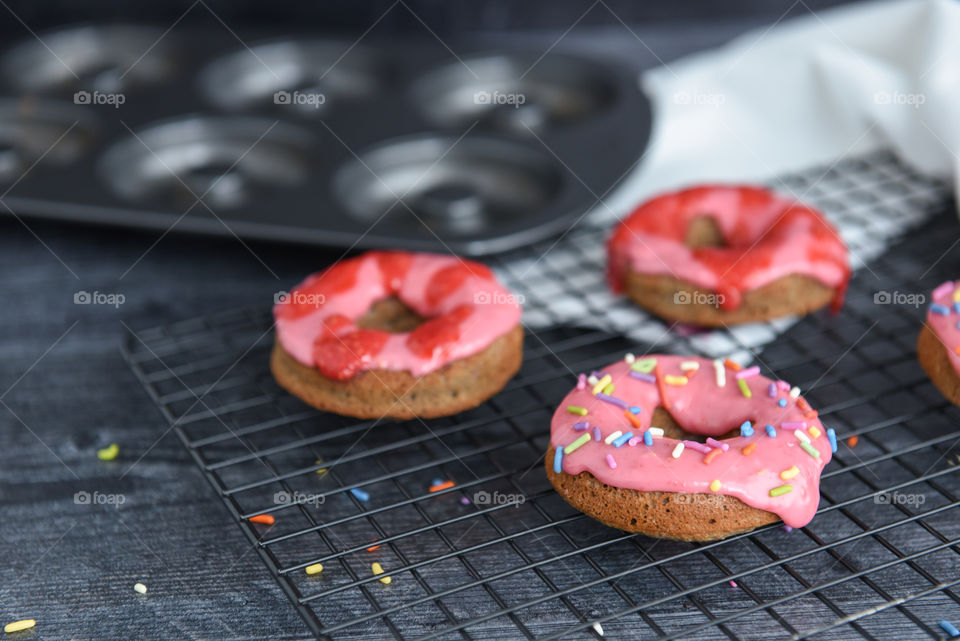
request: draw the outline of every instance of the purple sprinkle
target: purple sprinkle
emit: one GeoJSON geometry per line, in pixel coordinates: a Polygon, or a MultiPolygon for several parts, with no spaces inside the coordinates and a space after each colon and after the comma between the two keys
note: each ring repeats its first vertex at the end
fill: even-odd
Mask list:
{"type": "Polygon", "coordinates": [[[805,422],[795,421],[788,421],[784,422],[781,422],[781,429],[791,430],[802,429],[806,426],[805,422]]]}
{"type": "Polygon", "coordinates": [[[776,385],[772,382],[771,382],[768,387],[768,395],[772,398],[776,398],[777,394],[777,390],[776,385]]]}
{"type": "Polygon", "coordinates": [[[465,496],[464,496],[460,498],[460,503],[464,505],[468,505],[470,504],[470,500],[465,496]]]}
{"type": "Polygon", "coordinates": [[[790,387],[789,383],[786,382],[782,380],[778,380],[777,383],[777,387],[782,390],[787,391],[789,391],[790,387]]]}
{"type": "Polygon", "coordinates": [[[628,404],[624,401],[618,398],[601,393],[598,393],[595,397],[599,399],[625,409],[628,409],[628,404]]]}
{"type": "Polygon", "coordinates": [[[714,448],[719,448],[724,451],[729,451],[729,444],[727,443],[720,442],[712,438],[707,438],[706,441],[707,444],[714,448]]]}
{"type": "Polygon", "coordinates": [[[601,371],[592,371],[590,374],[598,379],[602,379],[605,375],[605,373],[601,371]]]}
{"type": "Polygon", "coordinates": [[[634,447],[638,445],[640,441],[641,440],[637,437],[633,437],[628,441],[628,445],[632,447],[634,447]]]}
{"type": "Polygon", "coordinates": [[[575,431],[583,431],[589,428],[589,423],[587,422],[578,422],[573,424],[573,427],[575,431]]]}
{"type": "Polygon", "coordinates": [[[607,454],[605,458],[607,464],[611,469],[615,469],[617,468],[617,464],[614,458],[611,454],[607,454]]]}
{"type": "Polygon", "coordinates": [[[587,381],[587,377],[584,373],[579,374],[576,388],[579,390],[585,389],[587,381]]]}
{"type": "Polygon", "coordinates": [[[783,528],[786,532],[792,532],[793,530],[793,528],[792,527],[788,525],[784,525],[783,528]]]}
{"type": "Polygon", "coordinates": [[[598,428],[596,425],[593,429],[593,440],[596,441],[600,441],[602,437],[599,426],[598,428]]]}
{"type": "Polygon", "coordinates": [[[735,376],[737,380],[750,378],[755,376],[759,374],[759,366],[751,366],[753,367],[746,368],[737,372],[735,376]]]}
{"type": "Polygon", "coordinates": [[[692,449],[705,454],[711,451],[711,448],[701,443],[693,441],[685,440],[683,442],[686,448],[692,449]]]}
{"type": "Polygon", "coordinates": [[[632,377],[649,383],[654,383],[657,381],[655,375],[632,371],[628,374],[632,377]]]}

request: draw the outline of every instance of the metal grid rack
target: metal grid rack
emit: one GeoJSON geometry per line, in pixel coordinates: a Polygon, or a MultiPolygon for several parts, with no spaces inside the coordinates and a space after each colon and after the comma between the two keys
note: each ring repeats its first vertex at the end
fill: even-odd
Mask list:
{"type": "MultiPolygon", "coordinates": [[[[443,419],[399,423],[355,420],[310,410],[276,386],[266,366],[273,338],[268,310],[233,311],[140,332],[128,338],[123,353],[183,443],[317,639],[545,639],[598,637],[596,622],[614,639],[888,639],[941,638],[939,619],[960,620],[960,467],[956,467],[960,410],[945,401],[920,370],[913,350],[924,307],[874,303],[875,292],[926,293],[942,280],[955,276],[957,222],[953,212],[944,212],[854,276],[844,310],[837,317],[823,311],[801,320],[762,351],[730,334],[731,353],[748,350],[766,373],[798,384],[843,442],[823,475],[821,510],[807,527],[790,532],[776,525],[707,545],[662,541],[609,529],[570,508],[552,490],[541,469],[552,409],[573,384],[573,373],[603,365],[628,351],[643,353],[646,347],[605,329],[560,325],[527,331],[523,369],[500,394],[474,410],[443,419]],[[393,581],[385,586],[370,572],[372,561],[380,562],[393,581]],[[455,480],[455,487],[429,493],[434,478],[455,480]],[[247,521],[257,513],[276,516],[270,528],[247,521]],[[303,568],[320,561],[323,574],[307,577],[303,568]]],[[[672,333],[669,351],[696,352],[696,335],[672,333]]],[[[570,288],[565,271],[553,273],[557,285],[570,288]]],[[[550,311],[532,299],[537,314],[550,311]]]]}

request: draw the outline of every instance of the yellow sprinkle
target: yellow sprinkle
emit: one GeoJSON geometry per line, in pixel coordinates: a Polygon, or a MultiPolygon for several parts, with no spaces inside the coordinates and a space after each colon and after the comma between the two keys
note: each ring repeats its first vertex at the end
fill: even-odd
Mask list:
{"type": "Polygon", "coordinates": [[[142,583],[137,583],[134,585],[134,589],[137,593],[142,594],[146,594],[147,590],[147,587],[142,583]]]}
{"type": "Polygon", "coordinates": [[[821,435],[821,431],[815,426],[810,426],[812,427],[808,428],[808,432],[812,438],[817,438],[821,435]]]}
{"type": "Polygon", "coordinates": [[[100,460],[105,461],[111,461],[117,458],[119,452],[119,448],[117,444],[113,443],[106,447],[97,451],[97,456],[100,460]]]}
{"type": "Polygon", "coordinates": [[[614,393],[615,389],[614,385],[615,384],[611,383],[604,387],[603,392],[606,395],[611,395],[614,393]]]}
{"type": "Polygon", "coordinates": [[[711,482],[710,487],[712,491],[716,492],[720,490],[722,486],[721,482],[716,479],[711,482]]]}
{"type": "Polygon", "coordinates": [[[784,470],[780,472],[780,477],[785,480],[790,479],[798,475],[799,471],[796,466],[792,466],[789,468],[784,470]]]}
{"type": "MultiPolygon", "coordinates": [[[[320,475],[324,475],[329,471],[325,468],[321,468],[317,470],[316,469],[316,474],[320,475]]],[[[319,459],[314,463],[317,465],[321,465],[325,462],[324,461],[319,459]]]]}
{"type": "MultiPolygon", "coordinates": [[[[384,573],[384,571],[381,566],[379,562],[374,562],[371,566],[374,575],[380,575],[384,573]]],[[[380,577],[379,581],[384,584],[390,584],[391,580],[391,576],[380,577]]]]}
{"type": "Polygon", "coordinates": [[[306,567],[305,571],[307,575],[313,575],[321,573],[323,570],[323,565],[320,563],[316,563],[306,567]]]}
{"type": "Polygon", "coordinates": [[[26,619],[7,624],[4,628],[4,633],[11,633],[29,629],[34,627],[36,625],[36,621],[32,619],[26,619]]]}
{"type": "Polygon", "coordinates": [[[953,294],[953,298],[954,302],[960,302],[960,288],[957,288],[953,294]]]}
{"type": "Polygon", "coordinates": [[[612,382],[612,376],[608,374],[602,377],[593,388],[591,392],[595,395],[601,392],[606,386],[612,382]]]}
{"type": "Polygon", "coordinates": [[[742,379],[738,379],[737,383],[743,396],[747,398],[752,398],[752,392],[747,384],[746,380],[742,379]]]}
{"type": "Polygon", "coordinates": [[[689,379],[685,376],[665,375],[663,380],[668,384],[677,386],[686,385],[689,379]]]}

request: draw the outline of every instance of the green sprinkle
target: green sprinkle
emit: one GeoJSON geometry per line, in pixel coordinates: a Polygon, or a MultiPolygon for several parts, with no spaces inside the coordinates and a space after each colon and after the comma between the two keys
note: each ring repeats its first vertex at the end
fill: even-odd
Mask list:
{"type": "Polygon", "coordinates": [[[583,416],[587,414],[587,409],[579,406],[571,405],[567,407],[569,413],[578,415],[583,416]]]}
{"type": "Polygon", "coordinates": [[[752,398],[752,393],[746,382],[746,380],[742,379],[738,379],[738,385],[743,396],[747,398],[752,398]]]}
{"type": "Polygon", "coordinates": [[[591,438],[589,434],[583,434],[576,440],[568,445],[564,447],[564,454],[568,455],[570,454],[583,445],[588,442],[591,438]]]}
{"type": "Polygon", "coordinates": [[[657,364],[657,359],[653,358],[644,358],[635,361],[631,365],[631,370],[640,373],[649,373],[653,371],[657,364]]]}
{"type": "Polygon", "coordinates": [[[119,448],[117,444],[113,443],[107,447],[97,451],[97,456],[100,460],[105,461],[111,461],[117,458],[119,452],[119,448]]]}
{"type": "Polygon", "coordinates": [[[792,485],[783,485],[770,489],[768,494],[772,497],[778,497],[788,493],[793,490],[792,485]]]}
{"type": "Polygon", "coordinates": [[[818,450],[812,446],[809,442],[801,441],[800,446],[811,456],[818,459],[820,458],[820,454],[818,450]]]}
{"type": "Polygon", "coordinates": [[[609,383],[603,390],[603,394],[607,395],[611,395],[614,393],[615,387],[613,383],[609,383]]]}

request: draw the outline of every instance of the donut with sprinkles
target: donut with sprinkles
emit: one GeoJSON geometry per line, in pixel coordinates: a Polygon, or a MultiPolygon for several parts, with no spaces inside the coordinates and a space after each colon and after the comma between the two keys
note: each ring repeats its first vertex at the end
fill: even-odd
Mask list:
{"type": "Polygon", "coordinates": [[[952,403],[960,405],[960,281],[946,281],[933,290],[925,321],[918,338],[917,351],[919,362],[931,380],[945,397],[952,403]]]}
{"type": "Polygon", "coordinates": [[[554,414],[545,466],[550,482],[569,504],[608,526],[655,537],[689,541],[705,541],[723,538],[780,520],[790,527],[803,527],[814,517],[819,503],[819,475],[836,450],[836,434],[823,426],[817,414],[795,386],[760,375],[758,367],[743,368],[735,362],[666,355],[657,355],[617,361],[595,373],[565,397],[554,414]]]}

